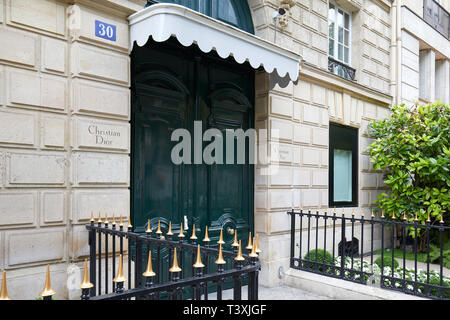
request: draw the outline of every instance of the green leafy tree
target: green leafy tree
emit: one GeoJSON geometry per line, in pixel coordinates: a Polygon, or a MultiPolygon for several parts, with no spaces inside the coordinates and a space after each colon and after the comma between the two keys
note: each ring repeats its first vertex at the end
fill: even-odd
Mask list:
{"type": "Polygon", "coordinates": [[[384,172],[384,182],[390,190],[379,195],[377,203],[378,207],[386,212],[390,218],[393,213],[396,218],[402,218],[405,212],[409,221],[417,215],[419,223],[425,224],[428,218],[434,223],[442,218],[447,222],[450,202],[450,181],[449,166],[450,162],[449,129],[450,106],[438,102],[433,104],[416,106],[411,109],[401,105],[392,108],[390,117],[379,121],[374,121],[369,124],[369,134],[377,140],[368,147],[375,170],[380,170],[384,172]]]}

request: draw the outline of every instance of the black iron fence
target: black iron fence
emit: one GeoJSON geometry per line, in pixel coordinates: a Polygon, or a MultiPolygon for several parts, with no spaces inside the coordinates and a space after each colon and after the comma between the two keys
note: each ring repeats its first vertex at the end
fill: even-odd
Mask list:
{"type": "Polygon", "coordinates": [[[377,218],[372,211],[370,218],[365,218],[363,211],[357,218],[353,212],[351,217],[346,217],[343,212],[337,215],[335,209],[332,214],[326,212],[297,210],[287,211],[291,219],[290,267],[319,274],[364,284],[377,285],[383,288],[395,290],[424,297],[438,299],[450,299],[450,270],[444,268],[444,238],[448,239],[450,235],[450,227],[444,225],[443,220],[433,226],[429,218],[425,224],[418,223],[417,215],[409,220],[405,213],[402,220],[391,217],[385,217],[383,213],[377,218]],[[438,244],[434,246],[431,242],[431,234],[435,240],[438,244]],[[431,263],[432,259],[439,262],[435,264],[431,263]],[[443,274],[446,269],[447,275],[443,274]]]}
{"type": "Polygon", "coordinates": [[[195,225],[192,230],[192,235],[187,240],[182,225],[178,235],[173,234],[170,227],[164,236],[159,224],[155,232],[151,230],[150,221],[145,234],[133,232],[130,224],[125,230],[121,221],[117,227],[115,221],[110,225],[108,221],[98,220],[96,224],[92,219],[91,224],[86,226],[89,231],[90,259],[90,274],[89,281],[86,277],[81,286],[83,291],[82,299],[86,300],[133,299],[145,299],[158,300],[162,299],[179,300],[187,299],[208,300],[210,293],[215,292],[217,300],[222,300],[223,289],[233,289],[233,300],[242,300],[242,287],[247,284],[248,300],[258,300],[258,274],[260,269],[258,239],[249,237],[248,246],[243,250],[248,250],[248,254],[242,254],[241,240],[237,241],[236,235],[232,245],[233,251],[222,250],[222,233],[217,245],[211,245],[206,229],[203,245],[197,244],[195,225]],[[123,266],[127,262],[127,271],[123,266]],[[108,273],[111,266],[112,275],[108,273]],[[112,245],[111,251],[108,246],[112,245]]]}

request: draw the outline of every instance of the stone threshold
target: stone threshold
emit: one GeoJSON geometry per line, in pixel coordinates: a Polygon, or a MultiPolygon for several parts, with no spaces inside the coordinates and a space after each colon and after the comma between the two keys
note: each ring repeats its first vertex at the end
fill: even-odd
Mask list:
{"type": "Polygon", "coordinates": [[[285,273],[282,284],[303,290],[319,296],[325,296],[331,299],[342,300],[428,300],[428,299],[381,288],[376,286],[359,284],[353,282],[320,275],[304,271],[293,269],[288,269],[285,273]]]}

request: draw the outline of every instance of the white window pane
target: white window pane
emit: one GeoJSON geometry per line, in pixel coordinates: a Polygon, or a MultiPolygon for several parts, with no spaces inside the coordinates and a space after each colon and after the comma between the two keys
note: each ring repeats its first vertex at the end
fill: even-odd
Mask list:
{"type": "Polygon", "coordinates": [[[338,44],[338,59],[342,61],[343,59],[343,46],[340,44],[338,44]]]}
{"type": "Polygon", "coordinates": [[[344,62],[349,63],[349,48],[345,47],[344,50],[344,62]]]}
{"type": "Polygon", "coordinates": [[[348,14],[345,14],[345,21],[344,25],[346,29],[349,29],[350,22],[350,18],[348,14]]]}
{"type": "Polygon", "coordinates": [[[330,3],[329,8],[329,20],[331,21],[335,21],[335,9],[334,5],[330,3]]]}
{"type": "Polygon", "coordinates": [[[335,37],[335,24],[336,23],[333,22],[329,23],[329,37],[332,39],[336,38],[335,37]]]}
{"type": "Polygon", "coordinates": [[[343,12],[342,10],[338,10],[338,20],[337,22],[338,26],[342,26],[344,25],[344,21],[343,12]]]}
{"type": "Polygon", "coordinates": [[[334,40],[330,39],[329,42],[329,54],[330,56],[334,56],[334,40]]]}
{"type": "Polygon", "coordinates": [[[343,32],[344,34],[343,30],[344,32],[343,28],[339,27],[338,30],[338,41],[339,43],[343,43],[343,32]]]}
{"type": "Polygon", "coordinates": [[[333,201],[338,202],[352,202],[352,151],[335,149],[333,154],[334,160],[334,175],[333,179],[334,193],[334,197],[333,201]]]}
{"type": "Polygon", "coordinates": [[[345,30],[344,33],[344,43],[347,47],[349,44],[349,31],[345,30]]]}

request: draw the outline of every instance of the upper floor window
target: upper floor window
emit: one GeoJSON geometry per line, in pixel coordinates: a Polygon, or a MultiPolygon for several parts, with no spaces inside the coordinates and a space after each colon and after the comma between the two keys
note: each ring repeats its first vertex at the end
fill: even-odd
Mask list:
{"type": "Polygon", "coordinates": [[[254,34],[254,28],[250,10],[247,1],[239,0],[147,0],[147,6],[158,3],[172,3],[184,6],[221,21],[236,27],[249,33],[254,34]]]}
{"type": "Polygon", "coordinates": [[[350,12],[330,1],[329,6],[328,22],[329,26],[329,70],[339,75],[339,76],[354,80],[354,70],[348,67],[351,63],[351,27],[352,23],[351,19],[352,17],[350,12]]]}

